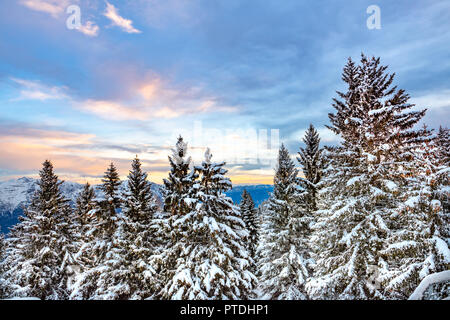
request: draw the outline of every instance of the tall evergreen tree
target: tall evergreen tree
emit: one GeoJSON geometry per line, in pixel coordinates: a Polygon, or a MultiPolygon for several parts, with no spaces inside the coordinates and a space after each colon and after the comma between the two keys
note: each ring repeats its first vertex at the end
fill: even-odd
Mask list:
{"type": "Polygon", "coordinates": [[[440,190],[440,179],[441,171],[446,168],[439,165],[438,154],[436,140],[424,125],[424,131],[429,133],[430,138],[419,146],[414,154],[413,169],[408,177],[408,183],[404,189],[404,202],[399,207],[399,213],[391,223],[392,232],[387,239],[386,249],[381,251],[385,256],[390,265],[383,276],[388,296],[395,299],[404,299],[409,297],[423,278],[429,274],[444,271],[450,269],[450,252],[448,245],[450,226],[449,214],[444,212],[443,206],[438,195],[440,190]]]}
{"type": "Polygon", "coordinates": [[[73,221],[76,232],[76,245],[77,249],[75,257],[80,267],[77,271],[78,274],[74,274],[75,279],[79,277],[79,273],[86,268],[89,268],[92,264],[92,258],[87,254],[86,250],[91,240],[92,224],[94,220],[93,214],[97,207],[96,197],[94,189],[89,183],[86,183],[77,198],[74,212],[75,214],[73,221]]]}
{"type": "Polygon", "coordinates": [[[256,259],[256,249],[258,245],[259,237],[259,227],[257,217],[257,213],[254,202],[250,194],[245,188],[241,196],[240,209],[241,215],[249,234],[247,245],[247,250],[248,248],[251,258],[255,261],[256,259]]]}
{"type": "Polygon", "coordinates": [[[76,200],[75,213],[75,220],[77,225],[77,229],[79,230],[80,237],[83,237],[87,232],[92,219],[91,218],[91,214],[92,210],[96,208],[97,204],[95,200],[96,197],[94,189],[88,182],[83,186],[83,190],[80,193],[76,200]]]}
{"type": "Polygon", "coordinates": [[[156,230],[153,220],[157,208],[147,175],[142,169],[141,161],[136,157],[132,163],[132,169],[128,176],[127,190],[124,196],[123,214],[115,243],[110,252],[98,281],[98,287],[93,298],[104,299],[144,299],[152,296],[158,288],[158,281],[156,265],[152,259],[157,253],[159,243],[156,237],[156,230]]]}
{"type": "Polygon", "coordinates": [[[172,240],[166,253],[171,257],[168,268],[174,270],[162,291],[162,297],[169,299],[243,299],[248,298],[256,279],[250,270],[250,258],[245,247],[245,241],[248,235],[238,209],[234,205],[231,199],[224,194],[231,188],[231,181],[223,175],[228,171],[223,168],[224,163],[211,163],[211,155],[208,148],[205,154],[205,159],[202,164],[194,169],[201,175],[201,180],[192,187],[195,192],[195,205],[189,212],[172,216],[172,240]]]}
{"type": "Polygon", "coordinates": [[[297,170],[287,150],[283,144],[279,150],[278,163],[274,179],[274,189],[268,201],[267,209],[263,214],[263,223],[261,231],[261,242],[258,249],[259,255],[260,288],[264,296],[269,299],[287,299],[292,300],[307,299],[305,288],[306,281],[310,278],[308,244],[304,234],[308,232],[310,220],[305,211],[298,210],[297,204],[300,193],[297,183],[297,170]]]}
{"type": "Polygon", "coordinates": [[[32,203],[25,213],[19,224],[12,228],[11,237],[8,241],[8,256],[6,260],[6,277],[8,281],[12,296],[37,297],[43,299],[64,299],[68,297],[68,279],[72,272],[71,267],[74,262],[73,255],[75,250],[71,230],[71,210],[66,200],[61,193],[60,189],[61,183],[53,171],[53,166],[50,161],[46,160],[40,173],[39,188],[34,196],[32,203]]]}
{"type": "Polygon", "coordinates": [[[305,148],[300,148],[297,159],[301,166],[304,178],[299,178],[300,185],[305,189],[305,193],[302,198],[309,212],[315,212],[317,209],[317,199],[318,185],[322,176],[323,163],[322,150],[319,148],[320,142],[319,134],[311,123],[302,141],[305,143],[305,148]]]}
{"type": "Polygon", "coordinates": [[[6,281],[4,277],[5,268],[4,261],[6,257],[6,246],[4,236],[2,233],[1,227],[0,229],[0,299],[6,296],[6,281]]]}
{"type": "Polygon", "coordinates": [[[438,189],[435,194],[436,199],[440,200],[443,206],[443,210],[446,214],[450,214],[450,172],[450,132],[448,128],[443,128],[441,125],[435,141],[436,144],[437,160],[440,169],[437,174],[438,189]]]}
{"type": "MultiPolygon", "coordinates": [[[[411,175],[411,170],[414,151],[427,138],[425,130],[414,130],[413,126],[424,116],[425,111],[411,111],[412,105],[408,103],[409,97],[404,91],[392,86],[394,75],[386,74],[387,66],[381,66],[379,58],[368,59],[363,55],[358,66],[350,59],[344,69],[342,79],[347,85],[347,92],[338,92],[339,98],[334,100],[335,113],[329,114],[331,124],[328,128],[341,137],[342,141],[339,146],[327,148],[327,159],[328,164],[323,181],[324,188],[320,192],[321,201],[318,222],[315,226],[314,251],[318,252],[315,268],[317,279],[308,283],[308,290],[312,297],[351,299],[385,298],[383,287],[373,277],[374,270],[378,268],[383,275],[390,267],[397,268],[394,261],[388,262],[390,253],[381,250],[387,246],[386,239],[393,232],[414,232],[414,223],[398,224],[396,220],[404,189],[409,183],[407,177],[411,175]]],[[[391,243],[393,249],[401,244],[391,243]]]]}
{"type": "Polygon", "coordinates": [[[187,152],[187,144],[180,135],[174,149],[172,149],[172,156],[168,157],[171,168],[168,179],[164,179],[165,192],[164,197],[164,211],[174,215],[181,215],[185,214],[191,210],[192,187],[197,176],[194,171],[190,171],[191,157],[186,158],[187,152]]]}
{"type": "MultiPolygon", "coordinates": [[[[119,219],[118,210],[122,201],[121,196],[118,189],[121,184],[117,170],[112,162],[106,171],[102,182],[101,189],[103,192],[106,200],[97,200],[93,199],[89,200],[83,210],[90,209],[86,214],[88,216],[88,220],[82,240],[83,244],[77,254],[77,256],[82,263],[82,271],[76,278],[72,286],[71,299],[89,299],[98,298],[97,291],[100,285],[99,280],[103,272],[106,261],[114,258],[115,251],[112,250],[116,245],[118,236],[117,234],[121,220],[119,219]]],[[[79,202],[81,204],[91,197],[91,191],[86,186],[84,191],[81,195],[79,202]]]]}
{"type": "Polygon", "coordinates": [[[121,199],[119,194],[118,189],[121,183],[118,172],[113,162],[111,162],[104,175],[102,182],[101,188],[104,193],[106,200],[110,205],[112,210],[120,208],[121,204],[121,199]]]}
{"type": "Polygon", "coordinates": [[[436,139],[438,156],[439,162],[441,165],[450,166],[450,131],[448,128],[444,128],[440,126],[436,139]]]}

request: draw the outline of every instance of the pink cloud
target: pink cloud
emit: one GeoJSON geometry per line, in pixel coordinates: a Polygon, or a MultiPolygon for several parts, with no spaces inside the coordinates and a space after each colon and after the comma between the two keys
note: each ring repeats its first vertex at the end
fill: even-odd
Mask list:
{"type": "Polygon", "coordinates": [[[21,0],[19,3],[31,10],[41,12],[47,13],[56,18],[57,17],[64,12],[64,10],[72,3],[68,0],[21,0]]]}

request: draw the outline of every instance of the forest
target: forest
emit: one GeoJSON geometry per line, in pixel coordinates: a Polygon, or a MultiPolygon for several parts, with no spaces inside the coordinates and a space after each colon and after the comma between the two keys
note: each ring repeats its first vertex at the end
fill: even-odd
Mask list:
{"type": "MultiPolygon", "coordinates": [[[[362,56],[358,63],[349,58],[341,74],[346,90],[337,94],[332,103],[334,110],[329,116],[328,129],[341,138],[337,145],[322,147],[317,129],[311,124],[296,155],[291,155],[284,145],[280,147],[273,181],[274,189],[269,198],[256,208],[249,193],[244,191],[239,205],[224,194],[233,187],[224,162],[214,162],[214,150],[207,148],[201,164],[194,164],[189,156],[188,143],[180,135],[169,157],[170,170],[163,186],[163,204],[159,206],[138,156],[131,163],[126,192],[119,193],[120,177],[114,162],[108,167],[102,180],[102,195],[96,193],[90,184],[85,185],[74,206],[69,205],[59,189],[61,183],[50,160],[45,161],[40,172],[39,189],[17,225],[12,227],[8,237],[0,238],[0,298],[31,297],[47,300],[184,299],[194,300],[217,299],[276,299],[280,300],[353,299],[406,300],[426,276],[450,269],[450,221],[449,184],[450,148],[448,128],[430,129],[422,121],[427,109],[419,110],[409,102],[410,96],[394,85],[394,77],[378,58],[362,56]]],[[[431,287],[426,293],[426,299],[441,299],[450,296],[449,281],[431,287]]]]}

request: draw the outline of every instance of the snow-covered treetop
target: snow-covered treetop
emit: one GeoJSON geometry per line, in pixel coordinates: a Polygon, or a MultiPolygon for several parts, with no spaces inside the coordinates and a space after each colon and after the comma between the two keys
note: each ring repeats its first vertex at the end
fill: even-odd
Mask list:
{"type": "Polygon", "coordinates": [[[172,159],[176,164],[180,165],[184,163],[189,163],[191,162],[191,158],[184,159],[187,153],[188,143],[184,141],[180,134],[174,149],[173,147],[172,151],[172,159]]]}

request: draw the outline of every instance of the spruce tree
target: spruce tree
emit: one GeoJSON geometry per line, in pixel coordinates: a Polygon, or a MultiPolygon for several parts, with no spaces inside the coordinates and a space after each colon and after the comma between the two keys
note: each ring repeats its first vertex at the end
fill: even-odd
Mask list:
{"type": "Polygon", "coordinates": [[[440,125],[439,131],[435,140],[437,155],[437,161],[440,168],[437,174],[438,190],[436,190],[435,197],[438,200],[442,202],[443,210],[446,214],[450,214],[450,193],[449,189],[450,183],[450,132],[448,128],[444,128],[440,125]]]}
{"type": "Polygon", "coordinates": [[[444,128],[440,126],[436,139],[437,148],[439,162],[441,165],[450,166],[450,132],[448,128],[444,128]]]}
{"type": "Polygon", "coordinates": [[[297,159],[301,166],[304,178],[299,178],[299,184],[304,188],[305,192],[302,198],[309,212],[315,212],[317,209],[317,199],[318,185],[321,179],[322,175],[323,162],[322,151],[319,147],[320,141],[319,134],[311,123],[302,141],[305,143],[305,148],[300,148],[299,155],[297,159]]]}
{"type": "Polygon", "coordinates": [[[255,261],[256,259],[256,249],[258,244],[259,238],[259,231],[257,217],[257,213],[254,202],[250,194],[245,188],[241,196],[240,209],[241,215],[249,234],[247,245],[247,250],[248,248],[251,258],[255,261]]]}
{"type": "MultiPolygon", "coordinates": [[[[80,277],[80,272],[91,266],[93,257],[90,257],[87,253],[87,249],[92,239],[91,233],[93,228],[92,223],[94,222],[93,215],[98,205],[95,199],[96,197],[94,189],[89,183],[86,183],[77,198],[74,212],[75,214],[73,221],[73,226],[76,231],[76,248],[77,248],[75,257],[78,263],[79,268],[76,271],[74,275],[74,280],[80,277]]],[[[72,294],[73,292],[73,288],[71,288],[72,294]]]]}
{"type": "Polygon", "coordinates": [[[191,202],[192,192],[192,187],[197,176],[196,176],[195,171],[190,171],[191,157],[186,158],[187,152],[187,144],[180,135],[174,149],[172,149],[172,156],[168,157],[171,168],[168,179],[164,179],[165,192],[164,195],[164,211],[173,215],[183,215],[190,211],[192,206],[191,202]]]}
{"type": "Polygon", "coordinates": [[[420,144],[414,154],[412,170],[407,178],[408,183],[404,188],[402,197],[405,201],[399,207],[398,212],[391,223],[392,231],[386,241],[386,249],[381,251],[384,255],[390,266],[382,276],[385,284],[388,297],[395,299],[404,299],[409,297],[423,278],[429,274],[444,271],[450,269],[450,251],[448,247],[450,224],[449,214],[445,212],[439,195],[440,191],[440,179],[441,171],[447,169],[439,165],[438,150],[435,137],[431,133],[424,125],[423,131],[427,133],[428,139],[420,144]]]}
{"type": "Polygon", "coordinates": [[[83,187],[83,189],[78,196],[76,200],[75,213],[75,221],[79,232],[80,238],[83,238],[90,226],[92,219],[91,214],[93,209],[96,209],[97,203],[95,200],[96,197],[94,189],[88,182],[83,187]]]}
{"type": "MultiPolygon", "coordinates": [[[[164,201],[163,211],[158,219],[154,219],[156,224],[162,237],[161,255],[160,266],[161,270],[160,275],[163,285],[172,280],[175,271],[173,267],[177,264],[179,251],[182,248],[178,245],[178,240],[183,237],[183,233],[188,227],[179,224],[178,220],[193,210],[198,202],[194,197],[195,193],[194,189],[194,185],[198,177],[193,170],[190,170],[191,161],[191,157],[187,157],[187,144],[180,135],[175,145],[175,148],[171,149],[172,155],[168,157],[171,168],[168,179],[163,179],[164,185],[163,191],[164,201]]],[[[158,294],[158,298],[164,297],[168,298],[174,296],[173,292],[169,295],[166,289],[162,288],[158,294]]]]}
{"type": "Polygon", "coordinates": [[[6,281],[4,277],[5,267],[4,263],[6,256],[6,245],[4,237],[4,236],[0,227],[0,299],[4,298],[6,295],[6,281]]]}
{"type": "Polygon", "coordinates": [[[380,65],[380,58],[367,59],[364,54],[358,67],[350,58],[344,69],[342,79],[347,85],[347,92],[338,92],[339,98],[333,99],[336,112],[329,114],[331,124],[328,128],[341,137],[342,141],[338,146],[327,148],[327,166],[322,183],[323,187],[320,192],[319,220],[315,226],[314,251],[317,252],[315,270],[317,279],[308,283],[308,291],[312,297],[347,299],[385,298],[383,277],[390,268],[398,268],[394,261],[390,261],[388,252],[382,252],[390,245],[394,247],[401,244],[387,244],[386,239],[394,232],[399,233],[413,231],[414,223],[402,224],[396,222],[400,205],[403,201],[402,196],[413,166],[413,155],[418,145],[426,140],[426,131],[412,129],[425,114],[425,110],[419,111],[411,111],[412,105],[408,103],[409,97],[404,91],[392,86],[394,75],[386,74],[387,67],[380,65]],[[377,272],[381,273],[382,277],[374,276],[377,272]]]}
{"type": "Polygon", "coordinates": [[[245,247],[245,242],[248,235],[238,209],[233,203],[224,193],[232,187],[231,182],[225,175],[227,171],[223,167],[225,163],[211,163],[211,155],[208,148],[205,154],[205,159],[201,166],[195,167],[195,171],[201,175],[200,181],[193,186],[195,206],[191,207],[190,211],[172,216],[171,242],[166,253],[170,258],[167,267],[173,271],[161,293],[164,299],[242,299],[248,298],[256,279],[249,269],[251,260],[245,247]]]}
{"type": "Polygon", "coordinates": [[[84,222],[88,220],[87,217],[90,211],[94,208],[96,204],[94,200],[96,196],[95,197],[95,192],[93,187],[88,183],[86,183],[83,187],[83,189],[77,198],[76,203],[76,209],[75,211],[77,215],[82,222],[80,223],[84,224],[84,222]]]}
{"type": "Polygon", "coordinates": [[[66,299],[69,293],[68,280],[72,272],[71,268],[74,263],[73,254],[75,249],[71,232],[71,210],[66,199],[62,195],[60,190],[61,182],[53,171],[53,166],[50,161],[46,160],[40,173],[39,188],[34,196],[32,203],[25,211],[24,215],[19,224],[12,228],[11,237],[8,241],[8,250],[9,254],[6,260],[6,276],[12,296],[25,297],[37,297],[41,299],[66,299]]]}
{"type": "Polygon", "coordinates": [[[104,175],[102,182],[101,188],[104,193],[106,201],[108,202],[111,207],[111,210],[115,211],[116,209],[120,208],[121,204],[121,199],[119,194],[118,189],[121,184],[118,172],[114,164],[115,163],[111,163],[104,175]]]}
{"type": "Polygon", "coordinates": [[[99,299],[143,299],[151,297],[156,292],[158,281],[156,265],[152,259],[157,253],[159,243],[156,237],[156,230],[153,220],[157,208],[150,183],[147,179],[147,174],[142,169],[140,160],[136,157],[132,163],[132,169],[128,176],[127,190],[124,196],[123,212],[120,225],[114,245],[106,260],[102,273],[99,278],[94,298],[99,299]]]}
{"type": "MultiPolygon", "coordinates": [[[[118,212],[122,200],[118,190],[120,183],[119,175],[113,163],[111,163],[106,172],[102,181],[101,189],[105,195],[105,200],[97,200],[93,199],[89,200],[83,210],[86,214],[88,218],[85,228],[85,232],[82,239],[82,245],[77,254],[78,259],[81,261],[82,269],[81,273],[77,276],[72,286],[71,299],[98,299],[97,292],[99,285],[99,280],[104,270],[106,261],[115,258],[116,251],[113,250],[117,243],[117,233],[121,222],[118,212]],[[85,212],[88,208],[90,211],[85,212]]],[[[86,187],[79,200],[81,204],[91,197],[91,191],[86,187]]]]}
{"type": "Polygon", "coordinates": [[[290,157],[288,150],[282,145],[279,151],[278,162],[274,179],[274,189],[268,201],[267,207],[263,214],[263,224],[261,230],[261,242],[259,248],[259,261],[260,289],[264,297],[270,299],[283,299],[296,300],[308,298],[305,289],[306,282],[310,276],[309,265],[309,252],[307,240],[304,236],[308,231],[310,220],[305,211],[300,211],[297,205],[300,192],[297,183],[297,177],[298,171],[290,157]]]}

